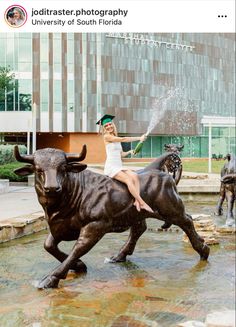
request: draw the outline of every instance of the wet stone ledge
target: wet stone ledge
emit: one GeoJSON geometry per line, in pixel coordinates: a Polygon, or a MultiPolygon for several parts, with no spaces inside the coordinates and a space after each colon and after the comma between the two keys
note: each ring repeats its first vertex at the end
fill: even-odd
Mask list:
{"type": "Polygon", "coordinates": [[[217,226],[216,229],[217,232],[224,235],[231,234],[235,234],[236,232],[236,227],[234,226],[232,227],[224,225],[225,226],[217,226]]]}
{"type": "MultiPolygon", "coordinates": [[[[204,240],[206,244],[210,245],[214,245],[219,244],[219,235],[217,231],[216,230],[216,226],[214,221],[211,215],[199,214],[194,214],[196,215],[192,215],[193,223],[195,228],[197,232],[204,240]]],[[[189,243],[189,240],[186,234],[184,234],[183,239],[184,242],[189,243]]]]}
{"type": "Polygon", "coordinates": [[[10,220],[1,221],[0,224],[0,243],[6,242],[15,239],[41,231],[47,229],[47,223],[41,211],[40,213],[36,213],[29,215],[25,216],[21,216],[13,218],[10,220]]]}
{"type": "Polygon", "coordinates": [[[216,311],[208,314],[206,318],[204,323],[199,321],[188,321],[183,323],[179,323],[176,327],[235,327],[235,310],[227,310],[223,311],[216,311]]]}
{"type": "MultiPolygon", "coordinates": [[[[204,238],[205,242],[209,245],[215,245],[220,243],[220,238],[225,235],[234,234],[236,230],[235,227],[222,226],[218,226],[216,225],[214,220],[211,215],[199,214],[193,214],[192,217],[195,228],[199,235],[204,238]]],[[[174,225],[170,225],[172,226],[168,229],[162,229],[161,227],[153,228],[148,228],[149,233],[150,232],[178,232],[183,233],[183,240],[185,243],[189,243],[189,240],[185,233],[178,227],[174,225]]]]}

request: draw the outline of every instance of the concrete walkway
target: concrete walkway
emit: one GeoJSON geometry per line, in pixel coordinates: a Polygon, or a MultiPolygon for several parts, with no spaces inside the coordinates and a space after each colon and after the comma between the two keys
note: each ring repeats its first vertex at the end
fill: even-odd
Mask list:
{"type": "Polygon", "coordinates": [[[183,172],[182,177],[178,185],[178,190],[180,194],[187,193],[213,193],[218,194],[220,189],[220,175],[218,174],[193,173],[183,172]]]}
{"type": "MultiPolygon", "coordinates": [[[[0,194],[0,243],[38,231],[47,228],[47,224],[44,218],[44,214],[42,208],[38,202],[34,187],[24,186],[10,186],[8,192],[0,194]]],[[[200,193],[219,193],[220,179],[218,174],[208,174],[184,173],[178,187],[179,194],[185,193],[189,194],[200,193]]],[[[101,167],[96,168],[89,168],[96,172],[103,173],[101,167]]],[[[129,167],[129,169],[137,170],[137,167],[129,167]]]]}
{"type": "Polygon", "coordinates": [[[10,186],[8,192],[0,194],[0,243],[4,242],[27,235],[40,231],[47,228],[47,224],[45,220],[42,208],[38,202],[36,194],[34,187],[20,186],[10,186]]]}
{"type": "Polygon", "coordinates": [[[29,215],[33,213],[40,213],[42,216],[43,212],[41,205],[38,202],[36,194],[34,187],[22,186],[9,186],[9,192],[7,193],[0,194],[0,221],[8,220],[20,216],[25,216],[29,215]]]}

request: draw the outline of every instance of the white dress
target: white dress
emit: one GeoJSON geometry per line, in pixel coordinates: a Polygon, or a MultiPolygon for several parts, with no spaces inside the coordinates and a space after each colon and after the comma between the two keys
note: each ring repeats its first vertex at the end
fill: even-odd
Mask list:
{"type": "Polygon", "coordinates": [[[119,142],[112,142],[107,144],[106,143],[105,149],[106,147],[106,156],[107,156],[104,168],[104,174],[110,177],[113,177],[119,172],[123,169],[122,166],[121,154],[122,150],[121,143],[119,142]]]}

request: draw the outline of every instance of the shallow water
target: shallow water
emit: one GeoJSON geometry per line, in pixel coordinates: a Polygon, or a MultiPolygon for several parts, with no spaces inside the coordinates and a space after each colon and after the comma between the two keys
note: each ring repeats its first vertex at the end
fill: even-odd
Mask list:
{"type": "MultiPolygon", "coordinates": [[[[104,263],[104,260],[117,252],[127,238],[127,233],[106,235],[83,259],[87,266],[88,270],[87,274],[77,275],[70,272],[66,280],[60,281],[59,288],[55,289],[39,291],[32,284],[34,280],[40,279],[58,264],[56,260],[43,249],[43,242],[46,236],[45,232],[13,241],[0,245],[0,326],[7,327],[20,326],[48,327],[52,326],[87,327],[110,326],[115,327],[176,326],[177,322],[189,320],[197,320],[204,321],[206,314],[215,310],[234,309],[235,303],[234,297],[235,263],[235,237],[231,235],[221,239],[220,245],[211,246],[211,253],[208,262],[200,262],[198,254],[188,245],[183,242],[181,233],[171,232],[155,232],[147,231],[140,239],[133,255],[127,263],[117,264],[104,263]]],[[[212,208],[212,204],[208,205],[206,211],[206,204],[186,203],[189,213],[208,213],[212,208]]],[[[74,243],[63,243],[61,247],[68,250],[74,243]]],[[[156,227],[156,221],[149,220],[149,227],[156,227]]]]}

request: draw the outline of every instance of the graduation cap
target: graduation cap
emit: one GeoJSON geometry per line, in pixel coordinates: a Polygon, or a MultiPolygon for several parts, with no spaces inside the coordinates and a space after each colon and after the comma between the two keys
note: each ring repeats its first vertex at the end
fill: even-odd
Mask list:
{"type": "Polygon", "coordinates": [[[116,117],[108,114],[105,114],[96,124],[101,126],[101,125],[103,126],[107,123],[112,121],[112,120],[116,117]]]}

